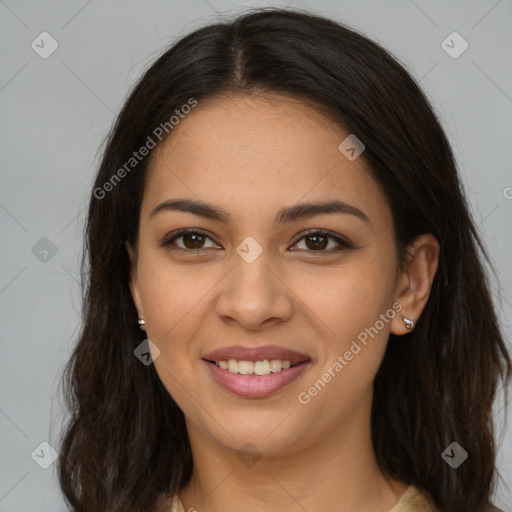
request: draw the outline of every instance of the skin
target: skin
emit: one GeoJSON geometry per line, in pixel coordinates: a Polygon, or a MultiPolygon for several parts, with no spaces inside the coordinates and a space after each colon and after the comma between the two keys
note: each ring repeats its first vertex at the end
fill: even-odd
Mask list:
{"type": "Polygon", "coordinates": [[[378,469],[371,443],[370,420],[373,381],[384,353],[390,332],[400,336],[408,332],[401,317],[417,320],[426,304],[437,267],[439,244],[431,234],[420,235],[410,247],[410,260],[402,273],[398,271],[391,210],[383,192],[367,170],[362,156],[350,162],[337,148],[349,133],[306,104],[277,94],[262,96],[239,96],[203,100],[174,130],[171,137],[154,151],[145,184],[137,247],[126,246],[132,262],[130,287],[135,304],[146,324],[147,337],[162,351],[153,363],[161,381],[184,412],[194,459],[193,480],[179,493],[185,510],[216,512],[241,507],[245,511],[277,510],[286,511],[312,510],[385,512],[393,507],[408,486],[385,475],[378,469]],[[216,384],[201,357],[211,350],[237,344],[252,346],[275,344],[307,354],[312,363],[294,382],[267,398],[240,398],[216,384]],[[298,394],[306,390],[346,352],[357,335],[375,323],[396,302],[403,307],[306,406],[298,401],[298,394]],[[323,214],[272,227],[278,209],[304,202],[339,199],[365,212],[369,224],[352,214],[323,214]],[[226,210],[233,216],[229,224],[196,216],[188,212],[162,211],[150,218],[150,212],[163,201],[178,198],[201,200],[226,210]],[[333,240],[317,249],[312,238],[301,238],[304,230],[323,228],[348,238],[356,248],[328,252],[339,245],[333,240]],[[187,254],[157,245],[168,235],[183,227],[207,230],[209,239],[175,239],[175,245],[189,248],[187,254]],[[260,257],[248,264],[235,250],[247,236],[253,237],[263,249],[260,257]],[[250,441],[262,457],[249,467],[236,454],[250,441]]]}

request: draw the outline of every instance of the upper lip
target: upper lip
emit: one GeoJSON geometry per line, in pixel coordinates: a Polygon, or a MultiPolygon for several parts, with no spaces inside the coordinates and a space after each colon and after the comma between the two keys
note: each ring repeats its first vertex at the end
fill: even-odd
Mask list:
{"type": "Polygon", "coordinates": [[[213,361],[226,361],[230,359],[253,361],[262,361],[266,359],[279,359],[283,361],[289,361],[292,363],[299,363],[310,359],[308,356],[293,350],[273,345],[266,345],[254,347],[246,347],[239,345],[217,349],[204,355],[202,359],[213,361]]]}

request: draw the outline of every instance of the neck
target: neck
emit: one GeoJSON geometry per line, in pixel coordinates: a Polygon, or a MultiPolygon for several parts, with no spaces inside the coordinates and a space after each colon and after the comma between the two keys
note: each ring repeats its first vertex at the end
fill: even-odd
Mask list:
{"type": "Polygon", "coordinates": [[[296,443],[300,448],[288,450],[286,455],[264,456],[260,459],[247,459],[245,464],[237,455],[236,451],[216,442],[187,422],[194,461],[194,470],[190,481],[179,494],[185,510],[193,509],[206,512],[218,512],[240,507],[247,512],[266,510],[295,511],[300,509],[345,512],[361,511],[368,512],[388,512],[395,504],[408,485],[385,476],[378,467],[371,441],[370,419],[371,395],[368,402],[361,404],[360,410],[351,415],[351,421],[342,423],[338,427],[311,440],[307,434],[296,443]],[[310,444],[304,445],[306,437],[310,444]],[[361,414],[367,421],[361,421],[361,414]]]}

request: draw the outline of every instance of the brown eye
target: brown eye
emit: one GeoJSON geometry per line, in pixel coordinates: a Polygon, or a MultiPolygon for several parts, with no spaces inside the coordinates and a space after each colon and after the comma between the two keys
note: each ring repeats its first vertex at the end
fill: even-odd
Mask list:
{"type": "Polygon", "coordinates": [[[326,248],[328,244],[329,238],[328,236],[316,235],[310,235],[306,237],[305,238],[307,247],[310,249],[324,249],[326,248]],[[311,245],[306,241],[312,241],[311,245]]]}
{"type": "Polygon", "coordinates": [[[186,234],[181,236],[181,237],[186,248],[191,249],[199,249],[203,247],[201,247],[204,242],[205,237],[203,235],[197,234],[186,234]]]}
{"type": "Polygon", "coordinates": [[[327,253],[336,252],[340,250],[353,248],[353,245],[346,239],[340,236],[318,229],[303,235],[294,245],[294,246],[305,240],[306,252],[323,252],[327,253]],[[330,242],[334,242],[334,246],[331,245],[330,250],[326,250],[330,242]]]}
{"type": "Polygon", "coordinates": [[[205,247],[205,242],[212,239],[202,231],[189,229],[190,230],[182,230],[174,234],[170,237],[166,237],[159,245],[167,247],[173,250],[183,251],[187,252],[203,250],[207,249],[211,247],[218,248],[215,244],[209,247],[205,247]],[[176,243],[177,240],[180,243],[176,243]]]}

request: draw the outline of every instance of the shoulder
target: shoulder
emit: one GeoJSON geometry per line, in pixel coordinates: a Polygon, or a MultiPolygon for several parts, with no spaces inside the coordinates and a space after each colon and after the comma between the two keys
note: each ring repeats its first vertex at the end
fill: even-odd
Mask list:
{"type": "MultiPolygon", "coordinates": [[[[406,490],[397,503],[389,512],[439,512],[439,509],[435,505],[430,495],[426,492],[411,484],[406,490]]],[[[505,512],[490,503],[485,510],[485,512],[505,512]]]]}
{"type": "Polygon", "coordinates": [[[409,485],[396,504],[389,512],[439,512],[428,493],[420,489],[413,485],[409,485]]]}
{"type": "MultiPolygon", "coordinates": [[[[413,485],[410,485],[393,508],[387,512],[439,512],[428,493],[419,489],[413,485]]],[[[159,498],[154,512],[184,512],[184,508],[178,496],[171,497],[166,495],[159,498]]],[[[490,503],[484,512],[504,512],[490,503]]]]}

